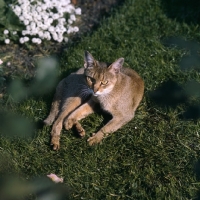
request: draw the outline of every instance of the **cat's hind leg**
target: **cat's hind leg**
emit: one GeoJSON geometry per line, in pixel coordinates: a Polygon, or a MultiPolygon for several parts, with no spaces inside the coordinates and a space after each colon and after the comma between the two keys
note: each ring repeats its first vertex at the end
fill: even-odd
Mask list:
{"type": "Polygon", "coordinates": [[[45,125],[49,125],[48,126],[52,125],[52,124],[57,116],[59,111],[60,104],[60,100],[55,97],[54,97],[51,107],[50,113],[49,114],[47,118],[43,121],[45,125]]]}
{"type": "Polygon", "coordinates": [[[47,118],[43,121],[45,125],[52,125],[53,121],[54,122],[58,115],[60,107],[61,101],[62,103],[62,97],[63,99],[62,94],[63,96],[62,92],[64,81],[63,79],[58,85],[56,89],[56,91],[54,95],[53,101],[52,103],[50,112],[47,118]]]}
{"type": "Polygon", "coordinates": [[[73,113],[74,110],[81,105],[81,98],[79,97],[72,97],[67,99],[62,108],[62,110],[59,114],[58,117],[54,123],[51,132],[51,145],[52,145],[54,150],[58,150],[60,146],[60,136],[63,124],[64,119],[71,113],[73,113]]]}
{"type": "Polygon", "coordinates": [[[75,123],[74,121],[74,126],[76,130],[80,137],[84,137],[85,135],[85,131],[81,124],[77,121],[75,123]]]}
{"type": "Polygon", "coordinates": [[[68,119],[67,117],[64,123],[65,129],[67,130],[71,129],[74,126],[81,137],[85,136],[85,131],[82,127],[80,123],[78,121],[86,117],[90,114],[94,113],[95,108],[96,104],[97,103],[93,102],[90,98],[90,100],[82,105],[69,115],[68,119]]]}

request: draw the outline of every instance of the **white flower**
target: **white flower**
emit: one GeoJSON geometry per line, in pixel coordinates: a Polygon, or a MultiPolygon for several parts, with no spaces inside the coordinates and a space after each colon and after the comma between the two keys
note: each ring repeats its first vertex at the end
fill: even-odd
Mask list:
{"type": "Polygon", "coordinates": [[[24,21],[30,18],[30,15],[26,12],[28,11],[23,11],[23,13],[24,21]]]}
{"type": "Polygon", "coordinates": [[[37,38],[32,38],[32,42],[35,43],[40,44],[42,42],[41,39],[37,38]]]}
{"type": "Polygon", "coordinates": [[[71,16],[70,14],[70,18],[72,21],[76,21],[76,18],[74,14],[72,14],[71,16]]]}
{"type": "Polygon", "coordinates": [[[48,19],[48,15],[46,14],[47,15],[42,15],[42,17],[45,21],[46,20],[48,19]]]}
{"type": "Polygon", "coordinates": [[[73,32],[72,28],[73,27],[69,26],[67,32],[67,34],[69,34],[73,32]]]}
{"type": "Polygon", "coordinates": [[[35,10],[32,12],[32,14],[35,18],[36,17],[40,14],[35,10]]]}
{"type": "Polygon", "coordinates": [[[4,63],[3,62],[0,58],[0,65],[4,63]]]}
{"type": "Polygon", "coordinates": [[[35,43],[37,42],[37,38],[32,38],[32,42],[35,43]]]}
{"type": "Polygon", "coordinates": [[[37,41],[38,44],[41,44],[42,40],[38,38],[37,41]]]}
{"type": "MultiPolygon", "coordinates": [[[[56,0],[42,0],[38,1],[34,0],[15,0],[15,4],[11,4],[10,6],[14,12],[19,18],[20,21],[27,27],[22,31],[22,35],[29,35],[36,36],[32,38],[32,42],[39,44],[43,41],[40,39],[45,39],[50,40],[53,38],[54,40],[59,42],[63,41],[63,34],[68,32],[68,34],[79,31],[79,27],[72,27],[73,22],[76,21],[76,16],[81,14],[81,8],[76,8],[72,5],[71,0],[56,0]],[[67,12],[69,14],[69,18],[67,22],[66,21],[65,17],[64,17],[67,12]],[[36,38],[37,36],[41,38],[36,38]]],[[[20,38],[20,42],[23,43],[29,40],[28,36],[20,38]]],[[[68,41],[68,38],[64,40],[68,41]]]]}
{"type": "Polygon", "coordinates": [[[50,35],[46,37],[47,40],[51,40],[51,36],[50,35]]]}
{"type": "Polygon", "coordinates": [[[4,34],[6,35],[10,32],[8,30],[4,30],[4,34]]]}
{"type": "Polygon", "coordinates": [[[63,37],[58,37],[57,41],[60,42],[62,42],[63,41],[63,37]]]}
{"type": "Polygon", "coordinates": [[[24,16],[22,14],[20,17],[19,15],[19,19],[22,21],[24,21],[24,16]]]}
{"type": "Polygon", "coordinates": [[[66,19],[64,18],[59,18],[58,20],[59,24],[64,24],[66,21],[66,19]]]}
{"type": "Polygon", "coordinates": [[[52,35],[53,38],[56,42],[58,39],[58,35],[54,32],[52,35]]]}
{"type": "Polygon", "coordinates": [[[21,4],[23,3],[23,0],[18,0],[18,3],[21,4]]]}
{"type": "Polygon", "coordinates": [[[38,34],[40,38],[43,38],[44,34],[43,31],[39,31],[38,34]]]}
{"type": "Polygon", "coordinates": [[[48,25],[44,25],[44,23],[41,27],[42,30],[47,30],[49,26],[48,25]]]}
{"type": "Polygon", "coordinates": [[[70,19],[68,19],[68,23],[71,24],[74,22],[70,19]]]}
{"type": "Polygon", "coordinates": [[[36,19],[40,21],[42,19],[41,14],[40,16],[39,14],[34,17],[38,18],[36,19]]]}
{"type": "Polygon", "coordinates": [[[36,35],[38,32],[39,31],[38,28],[34,28],[36,29],[32,29],[30,32],[30,35],[36,35]]]}
{"type": "Polygon", "coordinates": [[[48,21],[50,24],[54,21],[53,20],[52,18],[49,18],[48,21]]]}
{"type": "Polygon", "coordinates": [[[51,38],[50,33],[47,31],[45,31],[44,34],[44,38],[46,38],[48,40],[52,39],[51,38]]]}
{"type": "Polygon", "coordinates": [[[69,13],[71,13],[75,10],[74,6],[70,4],[69,6],[68,4],[65,11],[69,13]]]}
{"type": "Polygon", "coordinates": [[[71,3],[71,0],[62,0],[62,5],[65,6],[66,6],[71,3]]]}
{"type": "Polygon", "coordinates": [[[36,27],[36,23],[35,22],[31,22],[30,27],[31,25],[31,29],[35,29],[36,27]]]}
{"type": "Polygon", "coordinates": [[[77,15],[81,15],[81,10],[82,9],[78,8],[76,9],[75,10],[75,14],[77,15]]]}
{"type": "Polygon", "coordinates": [[[51,26],[48,28],[49,32],[53,32],[54,31],[54,27],[52,26],[51,26]]]}
{"type": "Polygon", "coordinates": [[[29,38],[28,37],[24,37],[24,42],[30,41],[29,40],[29,38]]]}
{"type": "Polygon", "coordinates": [[[28,26],[27,25],[29,24],[29,20],[24,20],[24,25],[28,26]]]}
{"type": "Polygon", "coordinates": [[[79,30],[79,29],[76,25],[73,29],[74,32],[78,32],[79,30]]]}
{"type": "Polygon", "coordinates": [[[35,19],[30,15],[27,15],[26,18],[27,20],[32,21],[35,19]]]}
{"type": "Polygon", "coordinates": [[[29,31],[31,30],[31,26],[29,24],[27,27],[26,25],[26,30],[30,30],[29,31]]]}
{"type": "Polygon", "coordinates": [[[55,14],[51,17],[55,20],[59,18],[59,15],[57,14],[55,14]]]}
{"type": "Polygon", "coordinates": [[[17,14],[20,15],[21,14],[21,10],[20,6],[16,5],[14,8],[15,12],[19,13],[17,14]]]}
{"type": "Polygon", "coordinates": [[[40,21],[37,22],[37,27],[42,27],[43,25],[44,24],[40,21]]]}
{"type": "Polygon", "coordinates": [[[6,39],[3,41],[7,44],[11,43],[10,42],[10,39],[6,39]]]}
{"type": "Polygon", "coordinates": [[[66,37],[64,37],[64,41],[67,42],[68,42],[69,39],[66,37]]]}
{"type": "Polygon", "coordinates": [[[25,41],[24,40],[24,39],[25,38],[20,38],[19,41],[22,45],[25,41]]]}
{"type": "MultiPolygon", "coordinates": [[[[42,10],[42,7],[41,6],[37,6],[36,10],[39,12],[43,11],[42,10]]],[[[39,2],[38,3],[39,5],[39,2]]]]}
{"type": "Polygon", "coordinates": [[[22,35],[26,35],[27,33],[26,29],[25,31],[24,29],[22,32],[22,35]]]}
{"type": "Polygon", "coordinates": [[[42,10],[46,10],[47,9],[47,5],[46,4],[42,4],[41,6],[42,10]]]}

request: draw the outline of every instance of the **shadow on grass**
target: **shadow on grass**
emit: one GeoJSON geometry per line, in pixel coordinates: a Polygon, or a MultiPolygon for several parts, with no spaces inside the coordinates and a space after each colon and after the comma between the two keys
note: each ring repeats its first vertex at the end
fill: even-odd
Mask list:
{"type": "Polygon", "coordinates": [[[185,84],[187,85],[182,86],[178,84],[174,81],[173,80],[169,80],[161,84],[160,87],[155,90],[148,93],[150,100],[154,102],[157,106],[162,107],[170,107],[175,109],[178,105],[183,104],[187,107],[187,108],[183,114],[179,115],[180,119],[185,120],[196,120],[200,119],[200,107],[197,103],[196,105],[189,103],[189,99],[199,95],[199,89],[196,90],[195,88],[191,87],[189,83],[185,84]]]}
{"type": "Polygon", "coordinates": [[[168,17],[174,19],[175,19],[180,22],[185,22],[189,24],[199,24],[200,22],[200,1],[198,0],[162,0],[163,4],[163,9],[168,17]]]}
{"type": "Polygon", "coordinates": [[[150,92],[149,95],[150,99],[158,105],[161,106],[169,106],[174,108],[179,105],[178,104],[182,103],[186,103],[188,99],[187,96],[184,91],[182,87],[172,80],[167,80],[169,81],[163,82],[161,86],[154,91],[150,92]]]}
{"type": "MultiPolygon", "coordinates": [[[[187,77],[186,81],[182,84],[177,84],[175,76],[173,80],[168,80],[164,82],[155,90],[148,93],[150,100],[160,107],[165,107],[174,109],[180,106],[185,109],[182,114],[178,115],[180,120],[192,120],[195,122],[200,119],[200,83],[193,77],[200,77],[195,75],[199,73],[200,69],[200,54],[199,56],[200,49],[200,45],[195,41],[187,41],[180,37],[171,37],[164,40],[163,43],[166,46],[170,48],[177,48],[188,51],[181,59],[179,63],[180,68],[185,75],[182,76],[187,77]]],[[[200,180],[200,160],[194,165],[194,171],[196,175],[197,181],[198,183],[200,180]]],[[[198,188],[195,200],[200,200],[200,191],[198,188]]],[[[179,1],[174,0],[173,3],[177,2],[179,1]]],[[[171,2],[173,1],[168,1],[171,2]]],[[[184,4],[185,0],[183,3],[184,4]]]]}
{"type": "Polygon", "coordinates": [[[187,54],[184,55],[181,60],[179,64],[181,69],[181,70],[185,71],[194,69],[199,71],[200,69],[200,54],[199,56],[200,47],[199,43],[196,41],[187,41],[184,39],[180,37],[169,37],[171,38],[166,38],[166,39],[162,41],[164,45],[170,48],[173,47],[178,47],[179,49],[183,49],[187,51],[187,54]]]}
{"type": "MultiPolygon", "coordinates": [[[[200,182],[200,160],[198,160],[194,168],[194,170],[196,174],[197,181],[200,182]]],[[[196,200],[200,200],[200,191],[198,191],[197,196],[195,199],[196,200]]]]}
{"type": "MultiPolygon", "coordinates": [[[[180,104],[184,104],[186,108],[185,112],[178,117],[183,120],[196,120],[200,119],[200,105],[197,103],[191,103],[191,99],[196,99],[197,101],[200,97],[200,83],[195,80],[191,80],[188,75],[188,79],[185,84],[179,85],[176,81],[172,80],[168,80],[164,82],[154,91],[149,92],[149,98],[157,105],[163,107],[167,107],[176,108],[180,104]]],[[[181,59],[179,63],[180,68],[184,73],[188,74],[192,71],[199,72],[200,68],[200,55],[199,57],[200,45],[195,41],[187,41],[180,37],[171,37],[162,41],[164,45],[170,48],[176,47],[177,48],[186,50],[188,53],[184,55],[181,59]]],[[[175,2],[177,1],[172,1],[175,2]]]]}

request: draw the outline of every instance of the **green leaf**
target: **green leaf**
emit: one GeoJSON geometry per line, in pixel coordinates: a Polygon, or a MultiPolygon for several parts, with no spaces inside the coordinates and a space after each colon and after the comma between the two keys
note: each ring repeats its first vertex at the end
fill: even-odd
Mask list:
{"type": "Polygon", "coordinates": [[[18,16],[16,16],[14,12],[13,12],[11,8],[8,8],[6,15],[6,20],[5,24],[6,28],[10,30],[14,30],[18,31],[23,30],[24,26],[19,20],[18,16]]]}
{"type": "Polygon", "coordinates": [[[0,9],[6,6],[5,2],[3,1],[5,0],[0,0],[0,9]]]}
{"type": "Polygon", "coordinates": [[[6,6],[5,2],[2,0],[0,0],[0,25],[5,26],[5,22],[6,18],[5,14],[6,6]]]}

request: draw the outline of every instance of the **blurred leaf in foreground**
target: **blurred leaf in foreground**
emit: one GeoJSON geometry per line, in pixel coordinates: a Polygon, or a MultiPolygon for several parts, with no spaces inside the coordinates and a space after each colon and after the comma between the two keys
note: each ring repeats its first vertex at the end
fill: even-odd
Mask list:
{"type": "Polygon", "coordinates": [[[34,134],[35,128],[33,123],[27,119],[21,116],[8,113],[4,111],[0,111],[0,134],[7,137],[14,137],[27,138],[31,138],[34,134]]]}

